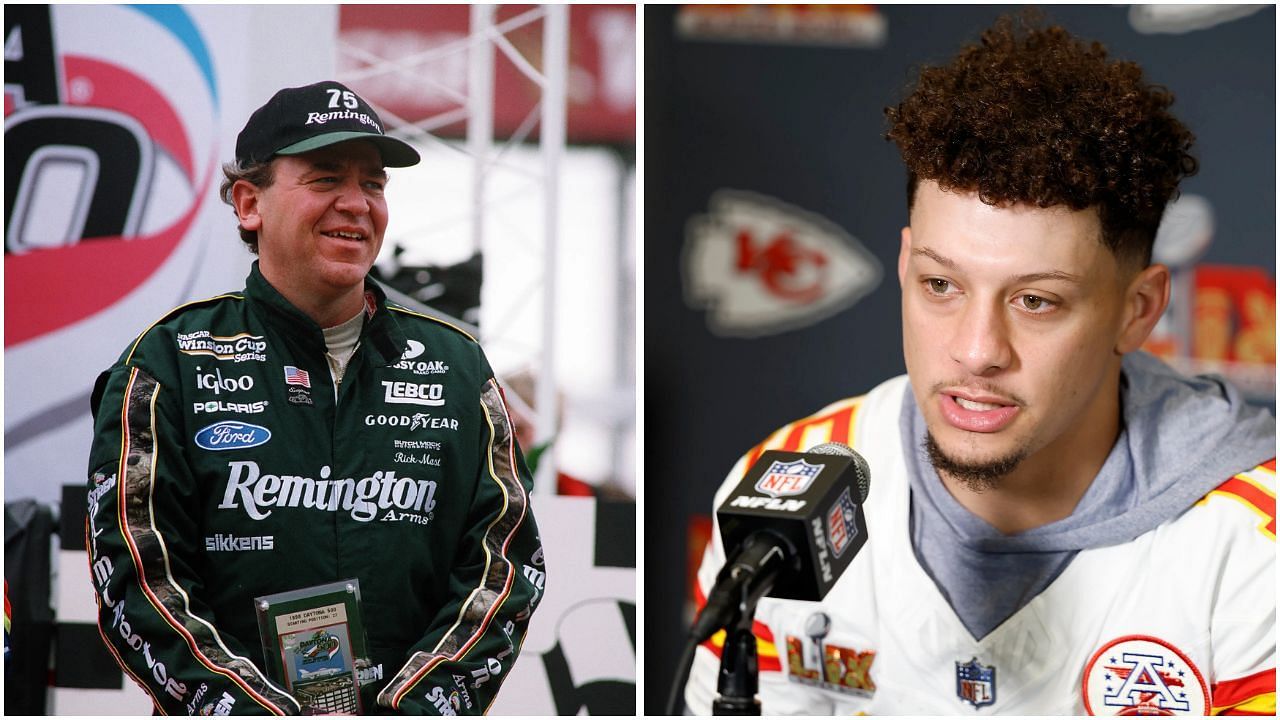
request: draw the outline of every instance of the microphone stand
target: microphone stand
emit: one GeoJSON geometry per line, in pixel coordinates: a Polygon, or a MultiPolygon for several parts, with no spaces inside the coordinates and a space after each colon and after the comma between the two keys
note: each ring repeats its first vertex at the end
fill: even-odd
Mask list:
{"type": "Polygon", "coordinates": [[[718,696],[713,700],[712,715],[761,715],[761,702],[756,696],[758,690],[758,664],[757,641],[752,631],[756,603],[762,593],[754,596],[744,585],[734,619],[727,625],[717,684],[718,696]]]}
{"type": "Polygon", "coordinates": [[[680,694],[687,680],[697,645],[722,629],[726,631],[717,683],[717,695],[712,704],[713,715],[761,715],[761,704],[758,698],[758,667],[757,644],[752,628],[757,602],[770,592],[779,575],[799,571],[799,557],[790,541],[772,530],[762,530],[747,537],[734,559],[722,568],[704,606],[689,631],[685,652],[680,663],[680,673],[672,688],[668,703],[668,714],[680,714],[680,694]]]}

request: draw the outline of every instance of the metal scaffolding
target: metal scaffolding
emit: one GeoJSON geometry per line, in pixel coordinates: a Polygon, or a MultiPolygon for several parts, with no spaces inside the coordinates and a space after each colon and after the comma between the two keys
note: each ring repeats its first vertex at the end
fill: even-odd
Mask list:
{"type": "MultiPolygon", "coordinates": [[[[543,242],[540,361],[535,383],[536,445],[550,442],[556,432],[558,399],[555,379],[556,285],[559,228],[560,170],[566,144],[569,8],[563,5],[540,5],[498,23],[496,5],[473,5],[470,9],[470,28],[466,39],[402,58],[378,58],[359,48],[341,48],[369,65],[339,78],[350,83],[386,72],[403,73],[444,92],[459,102],[460,107],[413,122],[377,106],[392,134],[428,145],[445,142],[431,134],[437,129],[466,120],[465,150],[471,159],[472,206],[470,211],[473,248],[483,250],[487,244],[486,202],[490,200],[488,189],[491,171],[498,166],[505,147],[524,142],[535,124],[539,127],[537,146],[541,157],[542,227],[543,242]],[[538,106],[502,146],[494,143],[495,59],[499,51],[520,72],[541,90],[538,106]],[[462,95],[415,70],[423,64],[453,53],[466,53],[468,89],[462,95]],[[537,67],[506,37],[509,33],[538,21],[542,22],[541,68],[537,67]]],[[[555,494],[557,465],[553,448],[542,455],[537,467],[535,493],[555,494]]]]}

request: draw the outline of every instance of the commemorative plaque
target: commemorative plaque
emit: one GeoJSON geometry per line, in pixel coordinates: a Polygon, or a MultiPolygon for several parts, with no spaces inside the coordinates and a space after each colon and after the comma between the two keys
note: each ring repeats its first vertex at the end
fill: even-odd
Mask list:
{"type": "Polygon", "coordinates": [[[301,703],[304,714],[359,714],[361,710],[357,669],[367,656],[365,634],[360,607],[359,580],[351,579],[254,598],[267,672],[281,683],[301,703]]]}

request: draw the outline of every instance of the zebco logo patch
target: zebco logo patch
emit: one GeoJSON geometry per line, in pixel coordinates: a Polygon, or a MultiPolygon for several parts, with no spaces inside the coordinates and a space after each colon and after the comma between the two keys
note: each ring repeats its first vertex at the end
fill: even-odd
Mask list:
{"type": "Polygon", "coordinates": [[[1168,642],[1152,636],[1132,635],[1118,638],[1103,645],[1088,662],[1084,670],[1082,691],[1086,711],[1091,715],[1206,715],[1210,712],[1209,693],[1202,674],[1186,655],[1168,642]]]}
{"type": "Polygon", "coordinates": [[[444,385],[429,383],[416,383],[392,381],[382,381],[385,391],[385,402],[393,404],[413,404],[427,406],[442,406],[446,403],[443,395],[444,385]]]}

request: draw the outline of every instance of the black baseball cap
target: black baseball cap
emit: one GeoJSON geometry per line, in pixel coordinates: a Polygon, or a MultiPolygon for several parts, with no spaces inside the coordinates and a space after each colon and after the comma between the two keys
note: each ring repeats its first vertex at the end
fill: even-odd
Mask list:
{"type": "Polygon", "coordinates": [[[403,167],[417,164],[420,160],[419,153],[409,144],[399,139],[385,135],[382,123],[375,111],[361,98],[344,85],[335,81],[324,81],[306,86],[282,89],[252,114],[236,141],[236,159],[243,164],[269,161],[274,155],[295,155],[349,140],[362,139],[373,142],[380,152],[384,166],[403,167]]]}

